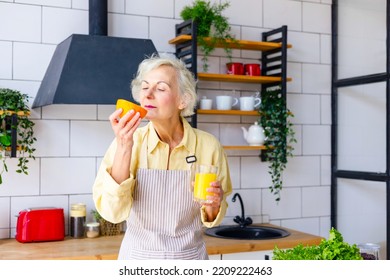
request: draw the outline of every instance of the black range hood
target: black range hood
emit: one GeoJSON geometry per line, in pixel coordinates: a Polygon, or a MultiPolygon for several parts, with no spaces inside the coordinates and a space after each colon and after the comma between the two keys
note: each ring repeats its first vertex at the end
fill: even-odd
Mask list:
{"type": "Polygon", "coordinates": [[[33,103],[32,108],[40,107],[52,104],[115,104],[117,98],[132,99],[131,94],[130,84],[138,68],[139,63],[146,58],[158,52],[150,39],[123,38],[107,36],[107,0],[89,0],[89,35],[73,34],[66,39],[57,46],[33,103]]]}

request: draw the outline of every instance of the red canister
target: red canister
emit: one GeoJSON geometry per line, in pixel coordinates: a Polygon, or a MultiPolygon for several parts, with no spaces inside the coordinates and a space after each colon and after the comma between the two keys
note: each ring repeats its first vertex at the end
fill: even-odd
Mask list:
{"type": "Polygon", "coordinates": [[[236,75],[244,75],[244,67],[243,63],[231,62],[233,63],[228,63],[226,64],[227,70],[227,74],[236,75]]]}
{"type": "Polygon", "coordinates": [[[259,76],[261,75],[261,71],[260,64],[246,64],[244,65],[245,71],[245,75],[254,76],[259,76]]]}

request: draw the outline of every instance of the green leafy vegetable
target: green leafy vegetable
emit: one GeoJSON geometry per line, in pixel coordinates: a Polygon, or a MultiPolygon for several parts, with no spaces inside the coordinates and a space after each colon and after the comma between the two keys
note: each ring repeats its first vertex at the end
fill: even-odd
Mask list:
{"type": "Polygon", "coordinates": [[[359,248],[355,244],[351,245],[343,241],[343,238],[340,232],[333,228],[330,231],[328,240],[323,239],[319,245],[314,245],[305,247],[301,244],[298,245],[291,249],[284,250],[280,249],[275,246],[273,253],[273,260],[361,260],[363,259],[360,253],[359,248]]]}

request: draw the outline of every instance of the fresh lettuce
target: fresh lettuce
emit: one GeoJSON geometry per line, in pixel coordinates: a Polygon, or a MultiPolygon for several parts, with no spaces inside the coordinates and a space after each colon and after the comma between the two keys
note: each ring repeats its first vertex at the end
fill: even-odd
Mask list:
{"type": "Polygon", "coordinates": [[[300,244],[290,249],[279,249],[276,245],[273,251],[273,260],[361,260],[363,259],[358,248],[355,243],[351,245],[343,241],[343,238],[340,232],[338,232],[335,228],[331,228],[328,240],[324,239],[321,241],[319,245],[305,246],[300,244]]]}

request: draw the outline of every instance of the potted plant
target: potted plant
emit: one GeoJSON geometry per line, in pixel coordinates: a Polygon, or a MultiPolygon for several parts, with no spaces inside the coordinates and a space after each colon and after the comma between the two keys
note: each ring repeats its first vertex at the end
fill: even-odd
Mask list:
{"type": "Polygon", "coordinates": [[[292,156],[293,147],[291,145],[292,143],[296,143],[295,135],[290,118],[294,116],[286,106],[286,101],[282,95],[280,86],[279,86],[269,88],[262,92],[262,101],[259,108],[260,118],[259,122],[263,128],[266,141],[265,144],[265,157],[270,162],[269,169],[269,173],[271,176],[272,184],[269,188],[271,192],[276,195],[276,201],[280,201],[280,192],[283,186],[283,181],[282,174],[288,162],[288,157],[292,156]]]}
{"type": "Polygon", "coordinates": [[[208,1],[200,0],[195,0],[192,5],[188,5],[183,8],[180,14],[183,20],[187,20],[191,19],[197,23],[197,33],[198,43],[203,53],[203,69],[206,73],[208,69],[208,57],[213,52],[217,45],[222,45],[228,58],[231,62],[232,54],[232,50],[228,46],[227,41],[233,42],[237,42],[231,32],[231,28],[227,18],[221,14],[231,4],[227,2],[219,4],[216,3],[212,4],[208,1]]]}
{"type": "Polygon", "coordinates": [[[28,167],[29,159],[31,158],[35,159],[34,154],[35,149],[33,145],[36,140],[33,129],[34,125],[34,122],[28,118],[30,113],[28,106],[28,95],[22,93],[18,91],[6,88],[0,88],[0,159],[3,165],[0,171],[0,185],[2,182],[2,176],[3,172],[8,172],[6,161],[10,154],[12,147],[12,134],[13,131],[16,136],[16,148],[19,152],[18,159],[18,163],[16,172],[19,173],[28,174],[28,167]]]}
{"type": "Polygon", "coordinates": [[[108,221],[103,218],[97,210],[91,210],[91,214],[93,215],[95,221],[99,223],[100,225],[101,236],[112,236],[120,234],[122,229],[123,223],[119,223],[115,224],[108,221]]]}

